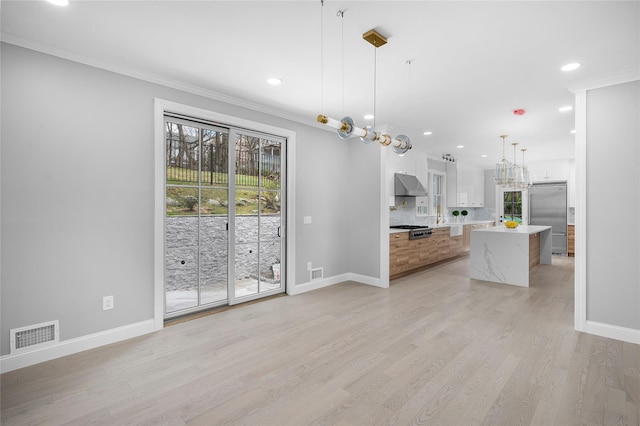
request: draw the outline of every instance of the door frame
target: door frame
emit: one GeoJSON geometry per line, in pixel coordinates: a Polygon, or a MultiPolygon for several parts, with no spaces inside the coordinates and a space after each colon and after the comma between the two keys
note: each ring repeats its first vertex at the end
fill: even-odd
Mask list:
{"type": "Polygon", "coordinates": [[[507,188],[496,185],[496,202],[495,221],[497,224],[501,223],[501,220],[505,220],[504,217],[504,193],[517,191],[521,192],[522,200],[522,224],[524,225],[528,224],[528,215],[529,193],[528,189],[519,189],[507,188]]]}
{"type": "Polygon", "coordinates": [[[161,330],[164,326],[164,280],[165,276],[164,265],[164,251],[165,179],[164,172],[165,163],[164,118],[165,112],[171,112],[203,119],[231,126],[274,135],[286,138],[286,147],[287,157],[285,161],[286,187],[281,189],[287,200],[285,207],[285,219],[282,232],[284,236],[282,242],[285,246],[287,263],[290,267],[285,268],[283,279],[287,294],[289,294],[294,285],[295,273],[294,269],[295,261],[295,219],[295,163],[296,131],[272,126],[264,123],[227,115],[158,98],[154,98],[154,244],[154,330],[161,330]]]}

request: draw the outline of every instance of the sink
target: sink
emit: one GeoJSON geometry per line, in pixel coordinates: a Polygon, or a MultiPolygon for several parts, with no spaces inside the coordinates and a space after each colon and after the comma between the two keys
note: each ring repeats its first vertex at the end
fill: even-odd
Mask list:
{"type": "Polygon", "coordinates": [[[448,226],[450,226],[450,236],[452,237],[459,236],[463,235],[463,225],[461,224],[453,224],[448,226]]]}

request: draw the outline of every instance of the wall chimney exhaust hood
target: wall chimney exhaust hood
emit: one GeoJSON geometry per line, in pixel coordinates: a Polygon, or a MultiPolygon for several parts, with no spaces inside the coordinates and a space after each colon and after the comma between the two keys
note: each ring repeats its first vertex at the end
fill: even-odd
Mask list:
{"type": "Polygon", "coordinates": [[[416,176],[398,173],[395,173],[395,196],[427,196],[427,192],[425,188],[421,183],[416,176]]]}

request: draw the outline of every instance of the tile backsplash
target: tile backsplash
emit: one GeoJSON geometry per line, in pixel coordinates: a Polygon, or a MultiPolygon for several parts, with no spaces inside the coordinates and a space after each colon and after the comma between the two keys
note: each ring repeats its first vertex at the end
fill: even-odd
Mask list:
{"type": "MultiPolygon", "coordinates": [[[[436,216],[418,216],[416,208],[416,197],[395,197],[395,204],[398,209],[390,211],[390,225],[403,225],[407,224],[416,225],[434,225],[436,222],[436,216]]],[[[495,208],[467,208],[468,214],[466,220],[495,220],[495,208]]],[[[452,214],[453,210],[462,210],[462,208],[449,208],[444,211],[442,216],[446,223],[451,223],[456,222],[455,218],[452,214]]],[[[571,224],[575,223],[575,207],[569,207],[568,211],[567,222],[571,224]]],[[[462,216],[458,216],[458,222],[462,221],[462,216]]]]}
{"type": "MultiPolygon", "coordinates": [[[[395,202],[396,210],[390,210],[390,225],[402,225],[406,224],[415,225],[432,225],[436,224],[436,215],[426,216],[418,216],[416,213],[416,197],[396,197],[395,202]]],[[[493,220],[495,217],[495,209],[489,208],[466,208],[469,213],[465,220],[493,220]]],[[[457,222],[452,213],[454,208],[444,210],[442,217],[446,223],[461,222],[462,216],[458,217],[457,222]]],[[[463,210],[459,208],[456,210],[463,210]]]]}

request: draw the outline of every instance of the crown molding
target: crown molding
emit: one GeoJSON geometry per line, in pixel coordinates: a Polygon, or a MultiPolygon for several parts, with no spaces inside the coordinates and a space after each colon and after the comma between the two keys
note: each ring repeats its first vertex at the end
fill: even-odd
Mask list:
{"type": "Polygon", "coordinates": [[[56,48],[9,33],[3,32],[0,37],[0,42],[10,44],[85,65],[115,73],[184,92],[258,112],[274,116],[327,131],[333,130],[315,121],[315,117],[304,117],[243,99],[235,97],[172,79],[167,78],[156,74],[148,73],[102,61],[82,55],[76,54],[63,49],[56,48]]]}
{"type": "Polygon", "coordinates": [[[597,79],[587,80],[581,80],[569,83],[566,88],[574,94],[581,91],[591,90],[614,85],[627,83],[633,81],[640,80],[640,69],[635,69],[631,70],[627,70],[614,73],[608,75],[597,79]]]}

